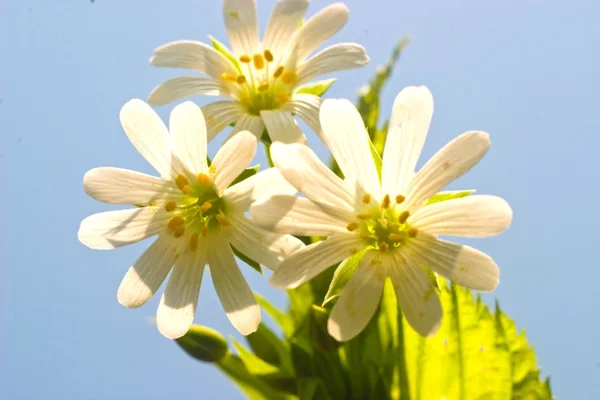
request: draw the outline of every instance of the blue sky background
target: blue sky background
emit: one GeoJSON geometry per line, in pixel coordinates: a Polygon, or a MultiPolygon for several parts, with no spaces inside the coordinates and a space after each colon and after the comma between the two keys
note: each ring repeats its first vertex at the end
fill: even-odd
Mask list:
{"type": "MultiPolygon", "coordinates": [[[[116,290],[127,269],[148,243],[108,252],[93,251],[78,243],[77,230],[83,217],[111,208],[86,197],[81,186],[85,171],[96,166],[116,166],[153,173],[151,168],[129,143],[118,121],[119,108],[132,97],[144,98],[156,84],[181,72],[150,67],[147,60],[156,46],[177,39],[205,40],[208,33],[226,41],[219,1],[57,1],[12,1],[0,4],[0,77],[2,262],[0,272],[0,397],[7,399],[107,399],[242,398],[235,388],[213,368],[188,358],[148,322],[157,309],[158,296],[141,309],[127,310],[116,302],[116,290]]],[[[355,97],[356,91],[387,58],[396,40],[409,33],[413,38],[383,97],[384,115],[388,115],[395,94],[404,86],[421,83],[430,87],[435,99],[434,119],[421,163],[455,135],[472,128],[491,132],[492,148],[480,165],[454,185],[506,197],[514,209],[514,224],[500,237],[473,242],[496,259],[502,270],[501,285],[487,301],[498,297],[504,310],[525,328],[545,374],[550,374],[555,395],[560,399],[600,399],[599,301],[597,294],[600,270],[597,254],[599,216],[594,207],[600,195],[598,162],[599,138],[600,5],[594,0],[553,1],[513,0],[486,3],[479,0],[411,2],[405,1],[347,0],[351,13],[350,22],[333,41],[357,41],[366,47],[372,60],[365,69],[341,73],[327,97],[355,97]]],[[[233,335],[208,279],[204,281],[196,321],[233,335]]],[[[245,267],[251,286],[283,307],[284,294],[268,287],[267,280],[245,267]]],[[[259,1],[261,24],[264,28],[274,1],[259,1]]],[[[312,14],[330,2],[314,0],[308,12],[312,14]]],[[[322,157],[328,153],[312,135],[311,140],[322,157]]],[[[166,119],[172,106],[164,106],[158,112],[166,119]]],[[[212,155],[219,143],[211,143],[212,155]]]]}

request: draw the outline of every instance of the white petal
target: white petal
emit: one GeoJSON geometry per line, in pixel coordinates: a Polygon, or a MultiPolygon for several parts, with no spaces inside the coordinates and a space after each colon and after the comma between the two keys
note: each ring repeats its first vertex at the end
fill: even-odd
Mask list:
{"type": "Polygon", "coordinates": [[[206,173],[208,170],[206,158],[207,152],[206,124],[202,112],[198,106],[192,102],[188,101],[175,107],[171,113],[169,126],[173,141],[173,150],[174,156],[178,158],[177,162],[183,164],[187,172],[195,176],[200,172],[206,173]]]}
{"type": "Polygon", "coordinates": [[[172,339],[178,338],[186,334],[193,322],[197,306],[200,288],[203,274],[206,262],[206,246],[201,238],[198,242],[198,246],[194,252],[189,251],[185,251],[177,260],[160,301],[156,317],[158,330],[166,337],[172,339]]]}
{"type": "Polygon", "coordinates": [[[297,144],[291,144],[273,143],[271,147],[271,156],[274,164],[289,183],[295,187],[298,191],[314,202],[328,207],[333,213],[334,209],[339,216],[349,220],[354,218],[353,212],[355,200],[352,188],[325,166],[308,146],[297,144]]]}
{"type": "Polygon", "coordinates": [[[170,217],[170,214],[155,207],[144,207],[116,211],[112,211],[95,214],[88,217],[81,222],[78,234],[78,239],[87,246],[94,249],[111,249],[135,243],[142,240],[155,235],[163,231],[167,224],[170,217]]]}
{"type": "Polygon", "coordinates": [[[273,142],[279,141],[285,143],[299,143],[306,144],[306,138],[298,126],[292,115],[288,111],[272,110],[262,110],[260,113],[269,135],[273,142]]]}
{"type": "Polygon", "coordinates": [[[350,233],[332,235],[327,239],[307,246],[297,251],[283,261],[275,271],[269,281],[273,287],[284,289],[293,289],[308,281],[329,267],[343,260],[348,258],[359,250],[365,247],[365,243],[355,235],[350,233]]]}
{"type": "Polygon", "coordinates": [[[393,262],[387,267],[393,284],[400,309],[409,323],[420,335],[428,337],[434,335],[440,327],[443,313],[440,301],[437,293],[425,271],[407,255],[404,257],[400,254],[395,257],[393,262]]]}
{"type": "Polygon", "coordinates": [[[153,66],[160,67],[186,68],[193,69],[200,72],[205,73],[216,79],[220,79],[223,72],[237,73],[236,69],[229,60],[211,46],[197,41],[181,40],[168,43],[159,47],[155,50],[155,54],[151,57],[150,62],[153,66]]]}
{"type": "Polygon", "coordinates": [[[307,60],[298,70],[298,78],[297,85],[303,84],[319,76],[333,72],[358,68],[364,66],[369,62],[369,58],[364,47],[354,43],[340,43],[326,48],[307,60]]]}
{"type": "Polygon", "coordinates": [[[137,99],[133,99],[126,103],[122,108],[120,112],[120,121],[129,139],[134,146],[155,169],[164,177],[169,177],[171,174],[171,156],[169,138],[169,134],[167,128],[155,111],[147,104],[141,100],[137,99]]]}
{"type": "Polygon", "coordinates": [[[225,0],[223,4],[223,15],[229,40],[234,54],[238,55],[245,54],[251,55],[257,52],[260,46],[257,22],[257,9],[255,0],[225,0]]]}
{"type": "Polygon", "coordinates": [[[292,236],[272,232],[261,228],[242,214],[237,215],[233,214],[226,215],[230,220],[232,225],[229,239],[232,245],[247,256],[262,265],[272,270],[276,269],[282,260],[297,250],[304,247],[303,242],[292,236]]]}
{"type": "Polygon", "coordinates": [[[303,18],[308,7],[309,0],[279,0],[276,4],[271,15],[266,29],[263,43],[263,47],[270,50],[276,60],[280,60],[285,55],[284,52],[288,47],[292,36],[299,26],[303,18]]]}
{"type": "Polygon", "coordinates": [[[135,308],[139,307],[148,301],[158,289],[175,263],[177,256],[177,242],[169,235],[162,235],[136,260],[123,279],[119,287],[117,296],[119,303],[129,308],[135,308]]]}
{"type": "Polygon", "coordinates": [[[164,82],[154,88],[148,97],[148,103],[156,106],[160,105],[164,105],[184,97],[196,95],[219,96],[231,96],[230,92],[222,82],[215,79],[209,78],[189,76],[184,76],[171,79],[164,82]]]}
{"type": "Polygon", "coordinates": [[[237,265],[233,254],[226,239],[221,236],[212,239],[209,245],[208,257],[208,261],[210,265],[210,272],[216,292],[227,315],[233,326],[244,336],[256,331],[260,322],[260,310],[253,294],[237,265]]]}
{"type": "Polygon", "coordinates": [[[255,154],[257,145],[257,139],[253,134],[248,131],[243,131],[236,134],[226,141],[217,153],[210,168],[215,171],[215,183],[218,193],[222,194],[235,178],[248,166],[255,154]]]}
{"type": "Polygon", "coordinates": [[[287,195],[276,195],[278,196],[268,197],[254,203],[251,208],[251,214],[254,221],[263,228],[277,232],[291,234],[297,236],[328,236],[338,233],[347,233],[347,227],[348,221],[331,214],[308,199],[287,195]]]}
{"type": "Polygon", "coordinates": [[[410,182],[407,191],[407,202],[406,207],[412,211],[417,209],[426,203],[429,198],[441,190],[447,185],[471,169],[483,156],[487,152],[490,142],[488,133],[477,131],[470,131],[462,134],[450,142],[434,155],[421,169],[410,182]]]}
{"type": "Polygon", "coordinates": [[[220,132],[226,127],[242,118],[246,113],[245,109],[237,102],[233,101],[217,101],[206,105],[201,108],[205,118],[207,127],[207,139],[209,142],[220,132]]]}
{"type": "Polygon", "coordinates": [[[378,198],[380,194],[380,188],[379,179],[370,149],[369,140],[362,118],[353,104],[345,99],[328,99],[323,102],[320,112],[320,118],[324,139],[345,177],[347,181],[359,188],[356,194],[362,198],[361,190],[378,198]]]}
{"type": "Polygon", "coordinates": [[[413,87],[404,88],[395,99],[383,156],[382,175],[382,190],[393,197],[397,195],[406,195],[407,186],[414,175],[416,165],[423,148],[433,113],[433,99],[429,90],[425,86],[413,87]]]}
{"type": "Polygon", "coordinates": [[[474,237],[485,237],[498,234],[508,228],[512,219],[512,210],[507,202],[501,198],[489,195],[475,195],[437,203],[421,208],[409,218],[409,223],[419,229],[423,230],[432,235],[444,235],[474,237]]]}
{"type": "Polygon", "coordinates": [[[248,211],[252,203],[260,198],[281,194],[292,195],[296,193],[296,189],[287,182],[276,168],[270,168],[260,172],[253,176],[225,189],[223,196],[229,206],[230,203],[236,210],[243,212],[248,211]]]}
{"type": "Polygon", "coordinates": [[[301,93],[299,94],[294,94],[291,101],[285,104],[283,108],[295,114],[306,122],[312,130],[320,136],[322,135],[319,117],[319,112],[321,104],[321,97],[309,94],[301,93]]]}
{"type": "Polygon", "coordinates": [[[231,137],[238,132],[243,131],[249,131],[257,137],[258,141],[262,137],[265,127],[262,117],[250,115],[246,113],[237,121],[234,128],[231,133],[231,137]]]}
{"type": "Polygon", "coordinates": [[[102,167],[90,170],[85,174],[83,184],[85,192],[93,198],[99,201],[115,204],[130,204],[134,205],[145,206],[157,203],[159,204],[167,198],[177,201],[183,198],[181,191],[174,185],[172,180],[166,180],[131,170],[108,167],[102,167]]]}
{"type": "Polygon", "coordinates": [[[380,265],[375,265],[371,263],[378,254],[374,251],[369,251],[365,255],[347,285],[343,290],[338,300],[333,309],[328,321],[328,333],[338,341],[346,341],[352,339],[364,329],[375,313],[377,309],[383,290],[386,277],[386,270],[380,265]]]}
{"type": "Polygon", "coordinates": [[[349,16],[348,8],[342,3],[337,3],[324,8],[307,20],[295,34],[292,41],[296,47],[296,54],[299,61],[304,59],[324,42],[331,37],[345,25],[349,16]]]}
{"type": "Polygon", "coordinates": [[[497,265],[488,255],[474,248],[438,239],[424,232],[419,232],[416,238],[409,241],[410,250],[419,258],[421,264],[457,283],[468,288],[481,291],[491,291],[499,284],[499,270],[497,265]]]}

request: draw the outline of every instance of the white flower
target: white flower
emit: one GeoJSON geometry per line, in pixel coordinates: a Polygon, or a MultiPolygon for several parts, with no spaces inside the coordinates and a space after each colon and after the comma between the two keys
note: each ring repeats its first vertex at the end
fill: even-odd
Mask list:
{"type": "Polygon", "coordinates": [[[82,221],[78,235],[80,241],[92,249],[110,249],[131,244],[153,236],[157,238],[127,272],[118,290],[118,301],[127,307],[139,307],[151,298],[172,270],[157,312],[157,327],[165,337],[178,338],[185,334],[193,321],[205,265],[209,264],[216,292],[230,321],[244,335],[255,332],[260,321],[260,311],[253,294],[237,265],[231,247],[271,269],[276,267],[286,255],[304,246],[299,240],[291,236],[269,232],[259,227],[244,215],[258,194],[292,194],[296,192],[274,168],[268,169],[232,186],[234,180],[248,165],[256,152],[257,138],[248,131],[242,131],[227,141],[216,155],[210,167],[207,166],[206,128],[202,112],[194,103],[187,102],[176,107],[171,114],[169,131],[155,112],[142,100],[132,100],[122,107],[120,117],[124,130],[135,147],[160,174],[160,178],[129,170],[108,167],[92,169],[84,176],[84,190],[94,199],[108,203],[137,205],[133,208],[96,214],[82,221]]]}
{"type": "Polygon", "coordinates": [[[263,41],[259,40],[256,0],[225,0],[223,4],[223,15],[232,50],[230,59],[207,44],[195,41],[175,41],[157,48],[150,61],[152,65],[159,67],[189,68],[204,73],[208,77],[192,76],[178,77],[162,83],[153,90],[148,99],[150,104],[163,105],[183,97],[194,95],[225,96],[234,101],[217,101],[202,108],[207,122],[209,141],[219,132],[232,123],[236,123],[234,131],[249,130],[260,138],[265,127],[273,141],[304,143],[306,139],[294,120],[293,113],[303,119],[315,132],[320,133],[318,112],[321,101],[318,96],[298,92],[298,88],[318,76],[337,71],[355,68],[365,65],[369,59],[363,47],[353,43],[343,43],[330,46],[306,60],[318,47],[344,26],[348,19],[348,10],[344,4],[336,3],[322,10],[303,23],[302,21],[308,6],[309,0],[278,0],[268,23],[263,41]]]}
{"type": "Polygon", "coordinates": [[[437,235],[483,237],[497,234],[507,228],[512,218],[511,208],[502,198],[486,195],[476,195],[425,206],[429,198],[466,172],[480,160],[489,147],[488,133],[469,131],[454,139],[436,154],[415,174],[416,163],[423,147],[433,111],[433,98],[426,87],[408,87],[396,97],[384,152],[380,179],[370,151],[368,137],[359,114],[348,100],[326,100],[321,108],[320,118],[326,142],[346,179],[340,179],[320,161],[310,149],[303,145],[275,143],[271,149],[273,161],[282,174],[306,199],[289,195],[276,195],[257,202],[251,208],[252,217],[259,225],[276,231],[305,236],[316,235],[329,237],[299,250],[282,262],[271,278],[272,285],[281,288],[293,288],[309,280],[330,266],[346,259],[364,249],[368,249],[334,307],[328,322],[329,334],[341,341],[351,339],[362,331],[376,310],[386,278],[391,278],[401,310],[414,329],[422,335],[434,335],[441,321],[442,311],[437,294],[423,266],[469,288],[486,291],[494,289],[499,282],[499,270],[490,257],[471,247],[440,240],[437,235]]]}

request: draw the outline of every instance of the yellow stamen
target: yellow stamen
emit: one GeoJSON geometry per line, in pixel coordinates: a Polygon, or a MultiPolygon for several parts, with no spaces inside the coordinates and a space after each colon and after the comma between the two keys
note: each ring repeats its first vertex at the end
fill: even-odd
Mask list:
{"type": "Polygon", "coordinates": [[[225,72],[221,74],[222,79],[226,81],[235,82],[237,81],[237,77],[233,74],[228,72],[225,72]]]}
{"type": "Polygon", "coordinates": [[[399,219],[399,223],[404,224],[406,222],[410,215],[410,212],[408,211],[403,211],[400,216],[399,219]]]}
{"type": "Polygon", "coordinates": [[[168,201],[165,205],[164,207],[165,211],[170,212],[176,209],[176,205],[175,201],[168,201]]]}
{"type": "Polygon", "coordinates": [[[272,54],[269,50],[265,50],[264,53],[264,57],[267,61],[268,62],[272,62],[274,58],[272,54]]]}
{"type": "Polygon", "coordinates": [[[367,220],[372,218],[371,214],[367,213],[363,213],[365,214],[358,214],[357,217],[358,218],[362,220],[367,220]]]}
{"type": "Polygon", "coordinates": [[[263,83],[258,86],[258,90],[259,92],[263,92],[267,90],[268,90],[269,86],[268,83],[263,83]]]}
{"type": "Polygon", "coordinates": [[[389,207],[390,203],[390,196],[387,194],[386,194],[383,199],[381,203],[381,208],[385,209],[389,207]]]}
{"type": "Polygon", "coordinates": [[[388,239],[392,241],[398,242],[404,240],[404,236],[402,234],[396,233],[391,233],[388,235],[388,239]]]}
{"type": "Polygon", "coordinates": [[[193,233],[191,236],[190,241],[190,249],[192,252],[196,250],[198,242],[198,235],[197,233],[193,233]]]}
{"type": "Polygon", "coordinates": [[[365,204],[369,204],[371,200],[371,195],[367,193],[365,194],[364,194],[362,198],[362,202],[365,204]]]}
{"type": "Polygon", "coordinates": [[[276,100],[279,104],[283,104],[287,103],[290,99],[288,95],[287,94],[283,92],[280,92],[276,94],[276,100]]]}
{"type": "Polygon", "coordinates": [[[168,228],[169,230],[173,230],[177,227],[184,224],[185,220],[182,217],[178,216],[173,216],[175,217],[171,218],[168,224],[168,228]]]}
{"type": "Polygon", "coordinates": [[[183,193],[185,194],[189,194],[191,191],[191,186],[189,185],[185,185],[182,190],[183,193]]]}
{"type": "Polygon", "coordinates": [[[405,196],[401,195],[397,195],[395,199],[397,204],[400,204],[405,201],[405,196]]]}
{"type": "Polygon", "coordinates": [[[243,63],[250,63],[251,59],[250,56],[244,54],[239,57],[239,60],[243,63]]]}
{"type": "Polygon", "coordinates": [[[389,246],[386,242],[380,242],[379,245],[379,250],[382,252],[386,252],[388,250],[389,246]]]}
{"type": "Polygon", "coordinates": [[[174,229],[173,234],[175,238],[179,238],[179,237],[183,236],[183,235],[185,231],[185,226],[183,225],[179,225],[174,229]]]}
{"type": "Polygon", "coordinates": [[[408,231],[408,236],[411,238],[415,238],[417,236],[418,230],[417,228],[410,228],[408,231]]]}
{"type": "Polygon", "coordinates": [[[357,229],[359,226],[356,222],[352,222],[347,225],[347,230],[351,232],[357,229]]]}
{"type": "Polygon", "coordinates": [[[243,75],[239,75],[236,79],[237,83],[241,85],[246,83],[247,80],[245,76],[243,75]]]}
{"type": "Polygon", "coordinates": [[[255,54],[253,57],[253,62],[255,69],[260,70],[264,68],[264,61],[265,61],[262,55],[260,54],[255,54]]]}
{"type": "Polygon", "coordinates": [[[204,185],[210,185],[212,182],[211,178],[206,174],[204,173],[199,173],[197,176],[197,180],[199,184],[204,185]]]}
{"type": "Polygon", "coordinates": [[[370,233],[366,232],[362,232],[359,236],[364,239],[368,239],[372,237],[370,233]]]}
{"type": "Polygon", "coordinates": [[[212,204],[208,202],[204,202],[199,208],[200,208],[200,210],[203,214],[207,212],[212,206],[212,204]]]}
{"type": "Polygon", "coordinates": [[[283,74],[282,79],[283,83],[287,85],[295,83],[297,79],[297,75],[295,71],[285,71],[283,74]]]}
{"type": "Polygon", "coordinates": [[[284,71],[284,67],[283,66],[279,66],[276,70],[273,75],[276,79],[280,77],[284,71]]]}
{"type": "Polygon", "coordinates": [[[205,237],[207,236],[208,232],[208,225],[207,227],[206,225],[202,227],[201,232],[202,236],[205,237]]]}
{"type": "Polygon", "coordinates": [[[219,223],[223,226],[231,226],[231,224],[229,220],[223,215],[221,214],[217,214],[215,217],[219,223]]]}
{"type": "Polygon", "coordinates": [[[187,185],[189,185],[189,181],[186,177],[182,175],[178,175],[175,179],[175,182],[178,188],[183,191],[184,187],[187,185]]]}

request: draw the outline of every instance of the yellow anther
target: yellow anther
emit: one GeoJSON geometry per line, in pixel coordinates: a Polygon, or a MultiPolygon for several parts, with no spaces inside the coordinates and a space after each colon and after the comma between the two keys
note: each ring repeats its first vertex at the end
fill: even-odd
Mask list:
{"type": "Polygon", "coordinates": [[[268,62],[272,62],[274,58],[272,54],[269,50],[265,50],[264,53],[264,57],[267,61],[268,62]]]}
{"type": "Polygon", "coordinates": [[[288,85],[290,84],[294,84],[297,80],[297,75],[295,71],[285,71],[282,76],[282,80],[284,84],[288,85]]]}
{"type": "Polygon", "coordinates": [[[212,182],[211,178],[206,174],[204,173],[199,173],[197,176],[197,180],[200,185],[210,185],[212,182]]]}
{"type": "Polygon", "coordinates": [[[417,236],[418,230],[417,228],[410,228],[407,233],[410,238],[415,238],[417,236]]]}
{"type": "Polygon", "coordinates": [[[239,60],[243,63],[250,63],[251,59],[250,56],[244,54],[239,57],[239,60]]]}
{"type": "Polygon", "coordinates": [[[362,202],[365,204],[369,204],[371,200],[371,195],[367,193],[365,194],[364,194],[362,198],[362,202]]]}
{"type": "Polygon", "coordinates": [[[212,206],[212,204],[208,202],[204,202],[199,208],[200,208],[200,210],[203,214],[207,212],[212,206]]]}
{"type": "Polygon", "coordinates": [[[370,233],[366,232],[362,232],[359,236],[364,239],[368,239],[372,237],[370,233]]]}
{"type": "Polygon", "coordinates": [[[406,222],[410,215],[410,212],[408,211],[404,211],[400,214],[399,218],[399,222],[400,224],[404,224],[406,222]]]}
{"type": "Polygon", "coordinates": [[[175,238],[179,238],[179,237],[183,236],[183,235],[185,231],[185,226],[183,225],[179,225],[174,229],[173,234],[175,238]]]}
{"type": "Polygon", "coordinates": [[[184,224],[185,220],[182,217],[178,216],[173,216],[175,217],[171,218],[168,224],[168,228],[169,230],[173,230],[177,227],[184,224]]]}
{"type": "Polygon", "coordinates": [[[404,236],[402,234],[396,233],[391,233],[388,235],[388,239],[392,241],[397,242],[404,240],[404,236]]]}
{"type": "Polygon", "coordinates": [[[243,75],[239,75],[236,79],[237,83],[241,85],[246,83],[247,80],[245,76],[243,75]]]}
{"type": "Polygon", "coordinates": [[[176,205],[175,201],[168,201],[165,205],[164,207],[165,211],[170,212],[176,209],[176,205]]]}
{"type": "Polygon", "coordinates": [[[182,190],[183,193],[185,194],[189,194],[191,191],[191,186],[189,185],[185,185],[182,190]]]}
{"type": "Polygon", "coordinates": [[[289,95],[283,92],[278,92],[275,97],[277,102],[280,104],[284,104],[288,102],[290,99],[289,95]]]}
{"type": "Polygon", "coordinates": [[[258,86],[258,90],[259,92],[263,92],[267,90],[268,90],[269,86],[268,83],[263,83],[258,86]]]}
{"type": "Polygon", "coordinates": [[[368,220],[372,218],[371,214],[367,213],[363,213],[365,214],[359,214],[358,213],[357,218],[363,220],[368,220]]]}
{"type": "Polygon", "coordinates": [[[395,199],[397,204],[400,204],[405,201],[405,196],[401,195],[397,195],[395,199]]]}
{"type": "Polygon", "coordinates": [[[379,245],[379,250],[382,252],[386,252],[388,250],[389,246],[386,242],[380,242],[379,245]]]}
{"type": "Polygon", "coordinates": [[[182,175],[178,175],[175,179],[175,182],[178,188],[183,191],[184,187],[187,185],[189,185],[189,181],[186,177],[182,175]]]}
{"type": "Polygon", "coordinates": [[[265,61],[262,55],[260,54],[255,54],[253,57],[253,62],[255,69],[259,70],[263,69],[265,64],[264,61],[265,61]]]}
{"type": "Polygon", "coordinates": [[[231,224],[229,220],[223,215],[221,214],[217,214],[215,217],[219,223],[223,226],[231,226],[231,224]]]}
{"type": "Polygon", "coordinates": [[[197,233],[193,233],[191,236],[190,241],[190,249],[192,252],[196,250],[198,243],[198,235],[197,233]]]}
{"type": "Polygon", "coordinates": [[[228,72],[225,72],[221,74],[222,79],[226,81],[235,82],[237,81],[237,77],[233,74],[228,72]]]}
{"type": "Polygon", "coordinates": [[[207,227],[206,225],[202,227],[201,232],[202,236],[205,237],[208,235],[208,225],[207,227]]]}
{"type": "Polygon", "coordinates": [[[351,232],[357,229],[359,226],[356,222],[352,222],[347,225],[347,230],[351,232]]]}
{"type": "Polygon", "coordinates": [[[383,199],[381,203],[381,208],[385,209],[389,207],[390,205],[390,196],[387,194],[386,194],[383,199]]]}
{"type": "Polygon", "coordinates": [[[276,79],[280,77],[283,73],[284,72],[284,68],[283,66],[279,66],[276,70],[273,75],[276,79]]]}

